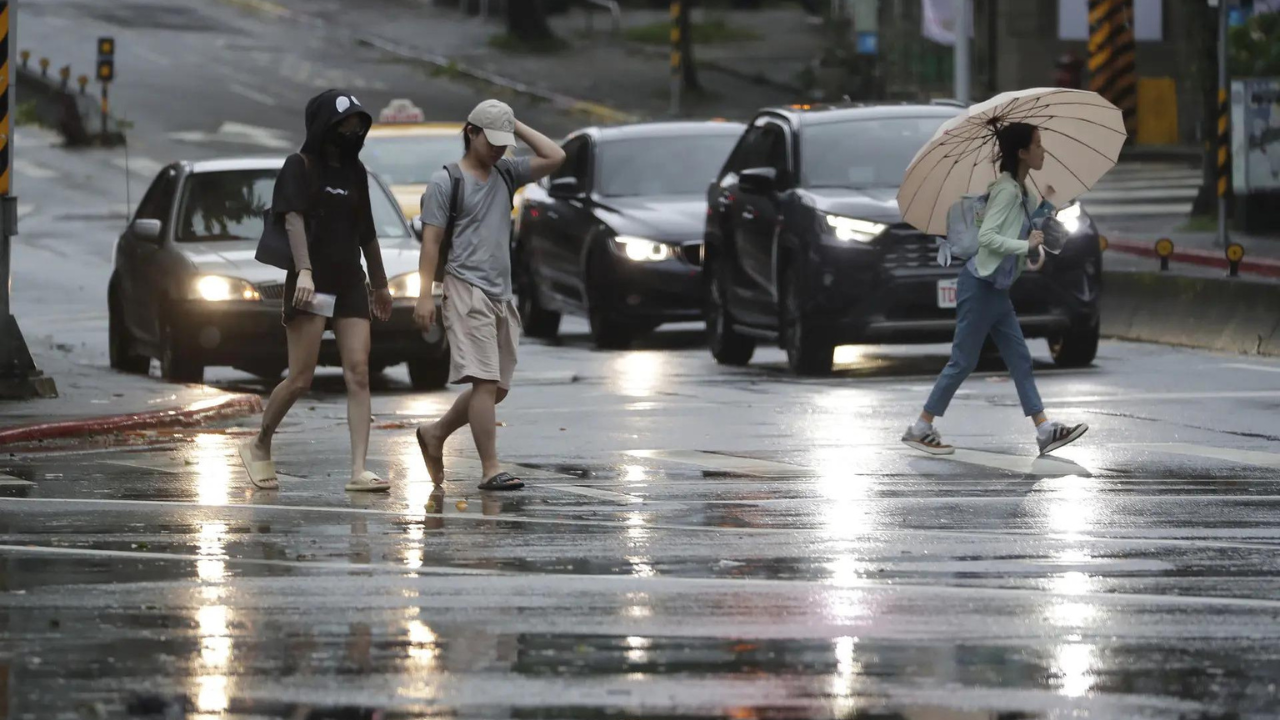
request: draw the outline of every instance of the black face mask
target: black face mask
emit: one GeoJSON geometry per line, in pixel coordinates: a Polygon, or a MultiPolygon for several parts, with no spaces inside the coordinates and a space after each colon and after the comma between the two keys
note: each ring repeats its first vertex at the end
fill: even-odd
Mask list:
{"type": "Polygon", "coordinates": [[[350,133],[336,132],[331,135],[330,143],[342,156],[351,156],[358,155],[362,148],[363,144],[363,136],[359,133],[350,133]]]}

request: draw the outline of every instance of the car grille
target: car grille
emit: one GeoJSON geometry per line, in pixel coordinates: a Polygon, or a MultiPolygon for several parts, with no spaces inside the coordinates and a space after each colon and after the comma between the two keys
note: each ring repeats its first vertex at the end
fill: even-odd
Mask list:
{"type": "Polygon", "coordinates": [[[696,267],[701,267],[703,263],[704,254],[703,250],[704,246],[701,242],[682,245],[678,248],[678,254],[685,262],[696,267]]]}
{"type": "Polygon", "coordinates": [[[264,300],[282,300],[285,292],[285,286],[283,283],[273,282],[271,283],[263,283],[256,285],[256,288],[264,300]]]}
{"type": "Polygon", "coordinates": [[[937,261],[938,246],[933,236],[925,235],[910,225],[900,224],[891,227],[881,239],[880,244],[885,249],[884,264],[886,270],[897,270],[938,268],[937,261]]]}

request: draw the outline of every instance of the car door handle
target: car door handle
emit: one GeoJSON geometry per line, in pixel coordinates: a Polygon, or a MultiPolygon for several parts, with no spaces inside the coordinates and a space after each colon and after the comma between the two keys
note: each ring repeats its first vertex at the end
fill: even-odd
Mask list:
{"type": "Polygon", "coordinates": [[[754,208],[748,207],[742,211],[741,215],[742,219],[750,221],[756,219],[757,216],[754,208]]]}

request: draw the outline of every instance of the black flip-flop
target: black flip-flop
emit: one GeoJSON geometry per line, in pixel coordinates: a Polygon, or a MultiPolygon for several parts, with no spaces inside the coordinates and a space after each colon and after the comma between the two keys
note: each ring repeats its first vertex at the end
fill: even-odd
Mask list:
{"type": "Polygon", "coordinates": [[[478,486],[480,490],[505,491],[517,490],[524,487],[524,482],[509,473],[503,472],[485,481],[478,486]]]}

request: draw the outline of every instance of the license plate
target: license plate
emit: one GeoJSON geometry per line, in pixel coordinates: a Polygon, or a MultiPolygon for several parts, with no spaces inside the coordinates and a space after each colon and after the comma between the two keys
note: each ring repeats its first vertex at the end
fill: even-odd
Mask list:
{"type": "Polygon", "coordinates": [[[957,308],[957,291],[958,279],[937,280],[937,304],[939,308],[957,308]]]}

